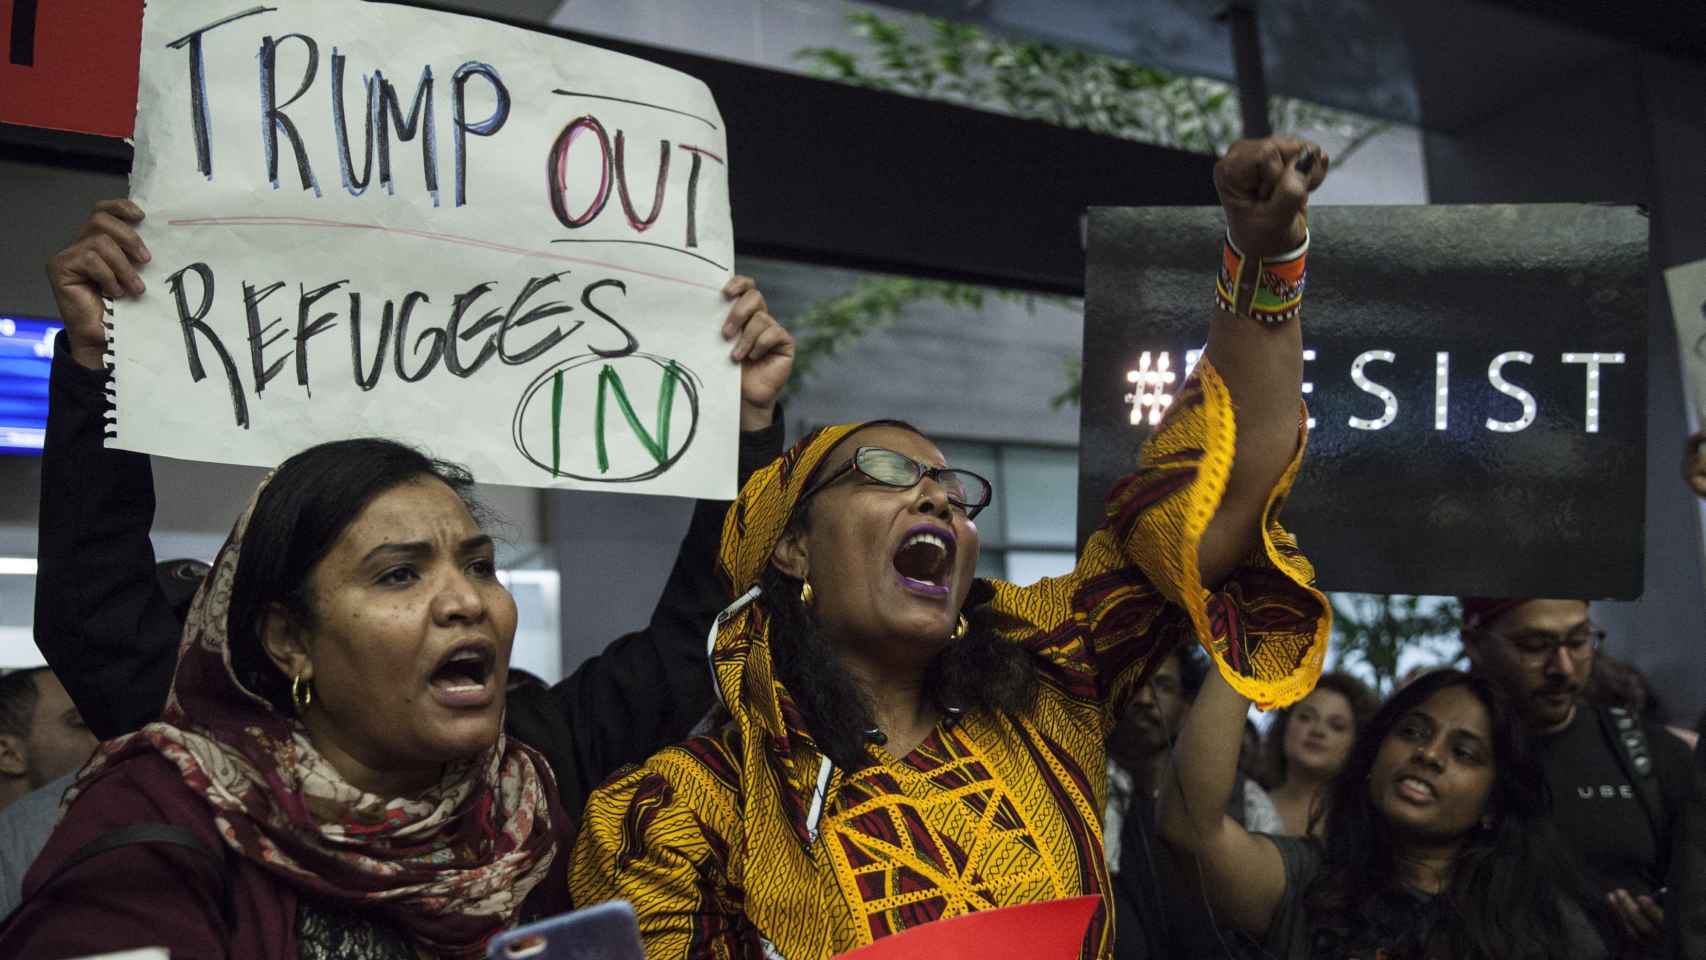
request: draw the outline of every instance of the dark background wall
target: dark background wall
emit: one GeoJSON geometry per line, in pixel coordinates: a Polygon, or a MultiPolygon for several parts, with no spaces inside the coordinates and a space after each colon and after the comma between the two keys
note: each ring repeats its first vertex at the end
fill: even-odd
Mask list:
{"type": "Polygon", "coordinates": [[[1638,602],[1597,604],[1595,616],[1611,631],[1610,651],[1635,662],[1648,674],[1669,716],[1691,720],[1706,706],[1706,674],[1700,659],[1706,631],[1700,507],[1679,479],[1682,448],[1690,429],[1675,333],[1662,278],[1664,268],[1706,256],[1706,65],[1631,48],[1510,14],[1475,43],[1458,34],[1446,39],[1444,17],[1412,18],[1409,35],[1422,107],[1430,198],[1437,203],[1618,201],[1646,203],[1653,217],[1650,279],[1646,593],[1638,602]],[[1521,35],[1532,54],[1518,70],[1511,64],[1510,35],[1521,35]]]}

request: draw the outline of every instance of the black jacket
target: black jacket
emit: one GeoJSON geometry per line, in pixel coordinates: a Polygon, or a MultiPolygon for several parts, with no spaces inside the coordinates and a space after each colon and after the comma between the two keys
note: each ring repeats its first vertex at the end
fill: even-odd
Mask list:
{"type": "MultiPolygon", "coordinates": [[[[1230,928],[1216,930],[1200,875],[1188,858],[1177,855],[1159,836],[1157,806],[1154,799],[1138,789],[1121,821],[1120,862],[1111,879],[1116,915],[1114,960],[1241,960],[1262,955],[1249,938],[1230,928]]],[[[1247,777],[1239,770],[1226,809],[1226,815],[1243,827],[1246,819],[1245,793],[1247,777]]]]}
{"type": "MultiPolygon", "coordinates": [[[[1680,960],[1697,960],[1706,956],[1706,789],[1697,789],[1689,796],[1681,813],[1680,834],[1672,853],[1671,893],[1667,896],[1666,915],[1669,935],[1676,948],[1671,955],[1680,960]],[[1692,902],[1685,901],[1684,895],[1694,897],[1692,902]]],[[[1706,784],[1706,739],[1694,751],[1696,784],[1706,784]]]]}
{"type": "Polygon", "coordinates": [[[1681,741],[1660,726],[1648,723],[1646,730],[1662,799],[1664,824],[1658,828],[1661,856],[1668,860],[1665,882],[1668,889],[1663,903],[1667,929],[1668,951],[1663,955],[1674,960],[1706,960],[1706,771],[1681,741]]]}
{"type": "MultiPolygon", "coordinates": [[[[95,735],[105,740],[129,733],[158,718],[172,681],[183,623],[158,582],[150,533],[155,507],[152,469],[147,455],[103,447],[107,374],[75,364],[62,335],[54,354],[42,472],[35,626],[36,643],[95,735]]],[[[714,569],[727,501],[699,501],[668,581],[647,627],[618,639],[550,690],[519,689],[508,696],[508,732],[546,755],[557,778],[565,809],[577,819],[589,792],[621,765],[640,762],[659,748],[684,738],[714,702],[704,640],[716,613],[729,601],[714,569]]],[[[769,429],[741,435],[740,481],[782,452],[781,415],[769,429]]]]}
{"type": "Polygon", "coordinates": [[[1658,858],[1653,871],[1667,891],[1663,899],[1667,941],[1665,949],[1651,949],[1642,955],[1680,960],[1706,960],[1706,775],[1684,743],[1658,724],[1642,723],[1641,738],[1619,743],[1635,722],[1626,711],[1593,706],[1592,715],[1606,747],[1636,789],[1653,835],[1658,858]],[[1640,743],[1639,752],[1651,761],[1650,773],[1638,767],[1630,743],[1640,743]]]}

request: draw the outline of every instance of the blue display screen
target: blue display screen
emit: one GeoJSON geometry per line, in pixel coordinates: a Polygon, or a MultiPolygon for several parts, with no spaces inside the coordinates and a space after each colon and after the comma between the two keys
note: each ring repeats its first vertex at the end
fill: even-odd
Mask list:
{"type": "Polygon", "coordinates": [[[43,445],[48,407],[49,378],[54,339],[62,326],[60,321],[0,314],[0,454],[40,454],[43,445]]]}

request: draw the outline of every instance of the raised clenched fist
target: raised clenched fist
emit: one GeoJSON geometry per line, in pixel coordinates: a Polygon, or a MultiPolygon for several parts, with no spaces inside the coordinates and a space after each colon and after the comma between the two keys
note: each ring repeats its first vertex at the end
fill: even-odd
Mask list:
{"type": "Polygon", "coordinates": [[[1325,180],[1331,160],[1317,143],[1292,137],[1276,136],[1260,140],[1236,141],[1214,168],[1215,182],[1233,242],[1245,256],[1272,257],[1299,247],[1307,235],[1307,206],[1309,194],[1325,180]]]}

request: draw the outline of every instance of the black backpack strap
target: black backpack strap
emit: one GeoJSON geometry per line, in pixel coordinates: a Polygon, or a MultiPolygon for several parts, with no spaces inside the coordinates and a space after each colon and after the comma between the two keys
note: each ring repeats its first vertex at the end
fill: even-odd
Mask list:
{"type": "Polygon", "coordinates": [[[210,874],[213,884],[215,908],[227,933],[236,931],[237,919],[227,852],[214,851],[196,834],[184,828],[164,823],[149,822],[134,824],[108,832],[85,844],[60,863],[35,889],[26,900],[42,893],[68,871],[101,855],[122,847],[145,844],[165,844],[190,850],[200,855],[196,861],[206,865],[204,872],[210,874]]]}
{"type": "Polygon", "coordinates": [[[1670,821],[1653,755],[1646,731],[1637,717],[1623,706],[1594,708],[1603,733],[1611,743],[1621,766],[1633,785],[1647,818],[1659,860],[1658,877],[1667,875],[1670,850],[1666,840],[1666,826],[1670,821]]]}

